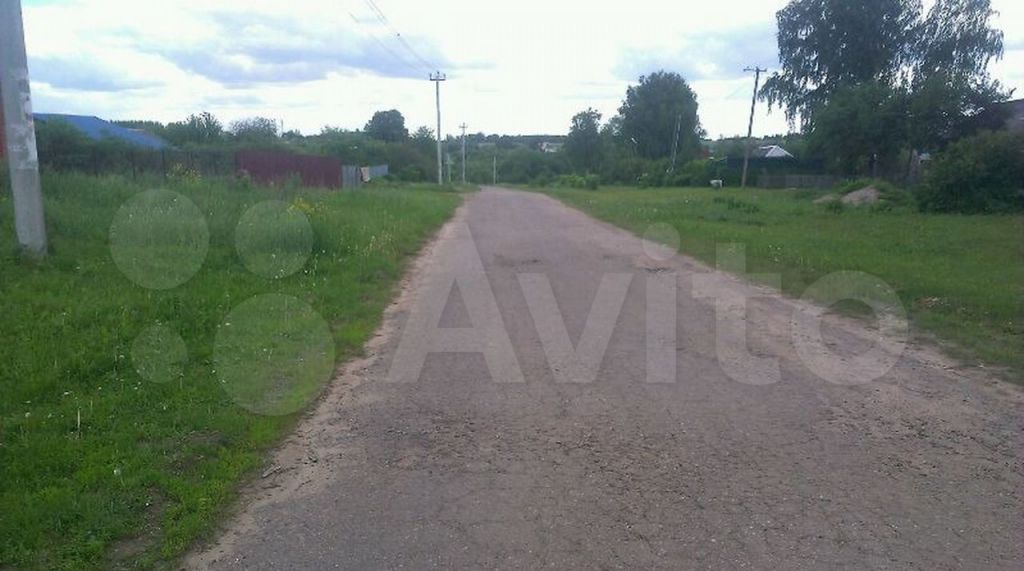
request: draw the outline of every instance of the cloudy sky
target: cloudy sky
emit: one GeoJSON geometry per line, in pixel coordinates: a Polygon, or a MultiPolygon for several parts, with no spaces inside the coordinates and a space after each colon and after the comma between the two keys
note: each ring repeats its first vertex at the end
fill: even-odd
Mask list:
{"type": "MultiPolygon", "coordinates": [[[[38,111],[89,114],[113,119],[128,118],[173,121],[205,109],[227,122],[256,114],[282,120],[286,128],[314,134],[324,125],[361,129],[374,110],[396,108],[406,116],[408,127],[434,124],[434,86],[426,77],[432,69],[442,69],[449,79],[442,86],[443,130],[452,134],[463,121],[471,132],[522,134],[567,132],[571,115],[590,106],[612,117],[628,84],[642,74],[661,69],[680,72],[698,92],[701,122],[712,137],[745,133],[753,79],[742,71],[745,66],[777,67],[774,14],[786,0],[634,0],[624,3],[583,0],[515,0],[510,2],[454,0],[174,0],[23,0],[34,108],[38,111]]],[[[991,67],[994,76],[1024,94],[1024,1],[993,0],[1006,40],[1006,57],[991,67]]],[[[780,110],[769,113],[762,106],[755,121],[756,134],[782,133],[788,128],[780,110]]]]}

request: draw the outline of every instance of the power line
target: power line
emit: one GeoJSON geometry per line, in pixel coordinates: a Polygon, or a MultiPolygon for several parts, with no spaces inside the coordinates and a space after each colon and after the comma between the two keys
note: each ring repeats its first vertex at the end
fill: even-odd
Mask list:
{"type": "MultiPolygon", "coordinates": [[[[377,44],[395,60],[405,66],[405,67],[419,75],[422,71],[419,67],[411,63],[403,57],[398,54],[389,47],[370,29],[369,35],[377,44]]],[[[349,15],[354,22],[363,26],[363,22],[358,19],[355,15],[349,12],[349,15]]]]}
{"type": "Polygon", "coordinates": [[[436,67],[420,55],[404,38],[401,34],[392,24],[385,14],[373,0],[364,0],[364,2],[375,14],[377,18],[383,25],[389,29],[397,40],[406,50],[416,60],[421,64],[426,71],[436,67]]]}

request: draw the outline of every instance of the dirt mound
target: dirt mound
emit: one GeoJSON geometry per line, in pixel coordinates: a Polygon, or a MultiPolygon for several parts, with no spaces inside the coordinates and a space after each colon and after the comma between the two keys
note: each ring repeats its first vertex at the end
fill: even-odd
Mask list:
{"type": "Polygon", "coordinates": [[[834,194],[827,194],[818,198],[813,201],[814,204],[823,204],[839,200],[838,196],[834,194]]]}
{"type": "Polygon", "coordinates": [[[855,206],[860,205],[878,203],[881,199],[881,191],[871,186],[870,186],[851,192],[843,196],[841,201],[846,204],[855,206]]]}

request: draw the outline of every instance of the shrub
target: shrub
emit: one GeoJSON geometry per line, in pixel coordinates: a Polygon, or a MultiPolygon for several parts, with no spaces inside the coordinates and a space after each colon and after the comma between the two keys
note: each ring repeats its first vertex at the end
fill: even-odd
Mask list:
{"type": "Polygon", "coordinates": [[[552,185],[554,180],[549,172],[545,172],[531,179],[531,185],[541,187],[546,187],[552,185]]]}
{"type": "Polygon", "coordinates": [[[681,186],[692,186],[705,187],[709,185],[711,180],[717,178],[712,171],[713,167],[711,161],[705,160],[693,160],[684,164],[679,175],[680,182],[685,181],[681,186]]]}
{"type": "Polygon", "coordinates": [[[880,191],[883,196],[886,195],[904,192],[891,183],[882,179],[864,178],[854,179],[843,184],[837,189],[840,195],[845,195],[858,190],[868,187],[872,187],[880,191]]]}
{"type": "Polygon", "coordinates": [[[910,206],[914,201],[913,196],[907,191],[885,180],[869,178],[861,178],[846,182],[838,187],[837,191],[841,196],[869,187],[873,187],[879,191],[881,200],[877,203],[871,204],[869,210],[876,212],[886,212],[898,207],[910,206]]]}
{"type": "Polygon", "coordinates": [[[428,180],[427,177],[426,171],[420,167],[415,165],[409,165],[401,168],[395,175],[398,180],[408,182],[419,182],[428,180]]]}
{"type": "Polygon", "coordinates": [[[757,205],[732,197],[726,197],[718,196],[713,198],[712,203],[725,204],[728,210],[736,210],[747,213],[757,213],[761,211],[761,208],[757,205]]]}
{"type": "Polygon", "coordinates": [[[202,181],[201,175],[197,170],[190,168],[186,165],[181,163],[174,163],[170,169],[167,176],[171,182],[186,185],[195,185],[202,181]]]}
{"type": "Polygon", "coordinates": [[[846,204],[839,200],[832,200],[824,203],[824,209],[828,212],[835,214],[842,214],[847,208],[846,204]]]}
{"type": "Polygon", "coordinates": [[[550,184],[556,187],[596,190],[600,183],[600,177],[595,174],[580,175],[572,174],[566,174],[555,177],[550,184]]]}
{"type": "Polygon", "coordinates": [[[695,185],[692,178],[689,174],[682,172],[676,172],[665,175],[665,186],[670,187],[687,187],[695,185]]]}
{"type": "Polygon", "coordinates": [[[637,185],[641,188],[646,188],[654,186],[653,177],[649,173],[645,172],[639,175],[637,179],[637,185]]]}
{"type": "Polygon", "coordinates": [[[89,138],[71,124],[61,120],[37,121],[35,125],[38,158],[40,165],[46,168],[63,171],[74,170],[88,170],[93,144],[89,138]]]}
{"type": "Polygon", "coordinates": [[[931,164],[924,183],[918,192],[918,206],[924,211],[970,213],[1007,212],[1024,210],[1024,135],[1005,132],[983,132],[977,135],[965,138],[949,146],[931,164]]]}
{"type": "Polygon", "coordinates": [[[234,178],[235,188],[247,191],[253,189],[255,185],[250,173],[244,169],[239,169],[235,174],[234,178]]]}

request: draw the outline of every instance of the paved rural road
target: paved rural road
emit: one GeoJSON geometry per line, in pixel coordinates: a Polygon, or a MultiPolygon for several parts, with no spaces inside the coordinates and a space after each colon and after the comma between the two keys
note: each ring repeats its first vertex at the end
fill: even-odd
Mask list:
{"type": "MultiPolygon", "coordinates": [[[[789,322],[794,312],[810,310],[796,301],[764,296],[750,302],[746,340],[753,354],[778,359],[779,382],[759,385],[739,381],[729,348],[716,350],[715,314],[713,300],[693,297],[693,277],[709,274],[708,268],[680,255],[660,263],[637,237],[589,218],[543,195],[488,188],[472,196],[419,261],[366,358],[347,367],[324,398],[272,460],[277,469],[256,481],[217,539],[184,562],[194,568],[235,569],[553,568],[1006,569],[1024,567],[1021,392],[973,371],[951,366],[930,349],[911,345],[892,370],[874,383],[838,385],[812,373],[794,351],[789,322]],[[515,370],[497,362],[494,380],[482,354],[431,354],[415,383],[385,382],[411,311],[449,269],[466,263],[469,227],[525,382],[515,384],[515,370]],[[516,274],[546,273],[573,343],[580,336],[603,274],[634,274],[595,382],[557,383],[516,274]],[[646,383],[646,280],[679,273],[676,383],[646,383]]],[[[824,330],[839,349],[856,347],[873,333],[851,320],[835,319],[824,330]]],[[[452,295],[440,320],[443,327],[468,327],[472,313],[463,293],[452,295]]],[[[720,289],[764,293],[737,280],[724,280],[720,289]]],[[[828,365],[840,374],[856,360],[839,354],[828,365]]],[[[414,350],[430,338],[404,339],[414,350]]],[[[483,341],[500,348],[500,335],[483,341]]]]}

